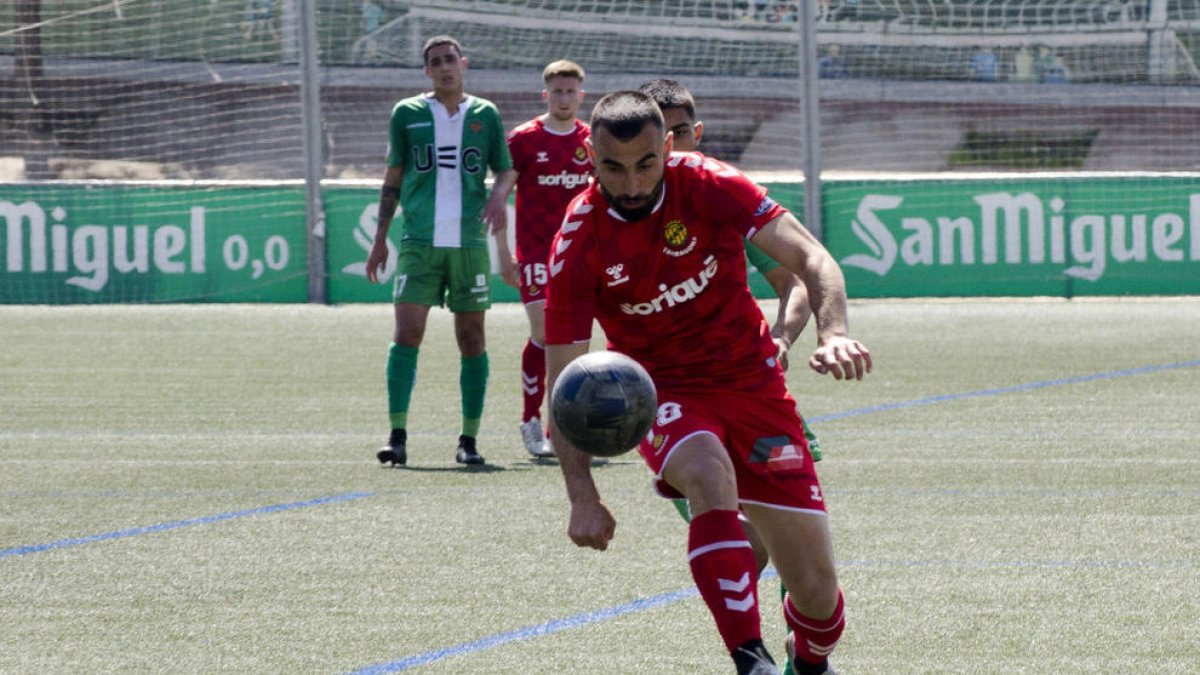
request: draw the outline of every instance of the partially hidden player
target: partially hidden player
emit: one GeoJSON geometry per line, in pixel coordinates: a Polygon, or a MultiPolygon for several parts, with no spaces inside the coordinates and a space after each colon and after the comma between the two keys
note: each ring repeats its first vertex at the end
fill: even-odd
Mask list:
{"type": "Polygon", "coordinates": [[[520,429],[525,449],[536,458],[555,457],[541,424],[541,409],[545,396],[544,307],[551,241],[561,223],[568,203],[588,186],[592,167],[585,144],[590,132],[587,124],[576,118],[586,95],[582,87],[585,75],[583,68],[570,60],[558,60],[544,67],[542,97],[546,104],[546,112],[514,128],[508,136],[508,145],[517,174],[515,234],[517,279],[508,281],[518,287],[530,326],[530,334],[522,351],[521,378],[523,409],[520,429]]]}
{"type": "MultiPolygon", "coordinates": [[[[788,354],[791,347],[799,337],[811,316],[806,289],[798,276],[768,256],[751,242],[745,242],[747,259],[767,280],[779,299],[778,313],[770,331],[778,349],[777,357],[783,370],[787,371],[789,365],[788,354]]],[[[672,137],[672,152],[698,152],[704,129],[703,121],[697,119],[694,98],[688,89],[678,81],[670,79],[655,79],[643,83],[638,90],[654,99],[663,114],[665,127],[672,137]]],[[[754,551],[760,573],[770,561],[767,550],[754,528],[743,516],[742,523],[754,551]]],[[[820,443],[806,422],[805,433],[814,461],[821,461],[820,443]]],[[[684,520],[690,522],[691,512],[686,499],[674,499],[673,504],[684,520]]],[[[791,675],[794,671],[789,660],[783,675],[791,675]]],[[[781,595],[787,590],[781,585],[781,595]]]]}

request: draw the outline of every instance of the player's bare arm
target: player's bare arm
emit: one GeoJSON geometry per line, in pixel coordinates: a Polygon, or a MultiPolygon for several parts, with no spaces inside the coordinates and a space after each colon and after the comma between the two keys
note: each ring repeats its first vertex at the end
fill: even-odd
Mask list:
{"type": "Polygon", "coordinates": [[[507,230],[508,226],[507,209],[508,198],[514,187],[519,174],[514,168],[502,172],[495,177],[489,199],[484,208],[483,219],[490,227],[490,232],[496,239],[499,274],[504,282],[514,287],[519,286],[517,266],[509,245],[507,230]]]}
{"type": "Polygon", "coordinates": [[[388,256],[387,238],[391,223],[400,199],[403,171],[403,167],[387,167],[380,196],[378,212],[377,226],[372,248],[369,254],[366,269],[367,279],[372,283],[378,283],[379,273],[386,267],[388,256]]]}
{"type": "Polygon", "coordinates": [[[818,345],[809,360],[810,368],[821,374],[829,373],[839,380],[860,379],[873,368],[868,348],[848,335],[847,304],[844,278],[839,266],[821,243],[790,213],[783,213],[759,230],[752,239],[756,245],[786,268],[796,273],[804,282],[813,314],[817,317],[818,345]]]}
{"type": "Polygon", "coordinates": [[[811,316],[812,312],[809,306],[807,290],[802,280],[787,268],[777,267],[764,273],[764,277],[772,287],[779,299],[779,306],[775,322],[771,329],[771,334],[778,347],[777,357],[783,370],[788,370],[788,352],[799,337],[811,316]]]}
{"type": "MultiPolygon", "coordinates": [[[[615,519],[600,495],[590,472],[590,456],[574,447],[558,430],[551,415],[549,427],[554,449],[558,457],[571,507],[568,535],[577,546],[605,550],[615,533],[615,519]]],[[[555,381],[569,362],[588,352],[588,343],[562,345],[546,344],[547,374],[547,390],[552,391],[555,381]]]]}
{"type": "Polygon", "coordinates": [[[499,237],[500,233],[506,230],[508,225],[507,210],[507,204],[508,196],[515,185],[518,174],[515,169],[509,169],[499,173],[494,179],[493,186],[483,212],[483,221],[489,225],[491,233],[499,237]]]}
{"type": "Polygon", "coordinates": [[[510,248],[506,231],[502,230],[495,238],[496,244],[498,271],[503,281],[510,286],[515,288],[519,288],[519,279],[518,266],[510,248]]]}

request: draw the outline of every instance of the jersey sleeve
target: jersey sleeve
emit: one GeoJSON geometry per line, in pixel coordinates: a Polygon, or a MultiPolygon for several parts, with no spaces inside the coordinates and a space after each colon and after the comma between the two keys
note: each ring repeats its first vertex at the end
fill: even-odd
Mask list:
{"type": "Polygon", "coordinates": [[[522,151],[523,143],[523,136],[519,127],[511,132],[506,139],[506,143],[512,162],[512,168],[519,172],[525,171],[525,162],[524,155],[522,151]]]}
{"type": "Polygon", "coordinates": [[[571,202],[562,225],[553,240],[549,265],[550,278],[547,287],[547,298],[545,308],[545,332],[546,344],[571,344],[590,340],[593,320],[596,315],[596,301],[598,282],[595,267],[594,233],[588,211],[591,207],[583,198],[584,193],[571,202]]]}
{"type": "Polygon", "coordinates": [[[751,242],[745,242],[746,256],[749,261],[760,273],[764,274],[780,267],[780,264],[751,242]]]}
{"type": "Polygon", "coordinates": [[[513,168],[513,161],[508,146],[499,111],[494,105],[488,105],[488,122],[492,125],[491,142],[489,152],[489,165],[494,173],[499,173],[513,168]]]}
{"type": "Polygon", "coordinates": [[[754,182],[739,170],[720,161],[704,157],[704,166],[709,172],[708,187],[720,195],[706,201],[710,204],[722,204],[727,211],[721,219],[730,223],[748,240],[762,227],[788,211],[767,195],[767,190],[754,182]]]}
{"type": "Polygon", "coordinates": [[[403,168],[405,164],[407,143],[407,127],[405,120],[403,101],[394,107],[390,118],[389,133],[389,140],[387,156],[387,166],[403,168]]]}

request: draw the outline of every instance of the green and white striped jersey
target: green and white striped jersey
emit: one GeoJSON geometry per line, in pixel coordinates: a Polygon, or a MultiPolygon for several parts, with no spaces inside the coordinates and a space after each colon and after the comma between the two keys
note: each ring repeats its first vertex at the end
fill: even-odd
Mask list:
{"type": "Polygon", "coordinates": [[[402,100],[395,105],[391,115],[388,166],[404,168],[400,203],[403,213],[403,240],[449,248],[477,248],[486,246],[486,227],[482,221],[482,212],[488,197],[485,182],[488,168],[497,173],[513,167],[498,109],[491,101],[467,95],[452,117],[431,92],[402,100]]]}

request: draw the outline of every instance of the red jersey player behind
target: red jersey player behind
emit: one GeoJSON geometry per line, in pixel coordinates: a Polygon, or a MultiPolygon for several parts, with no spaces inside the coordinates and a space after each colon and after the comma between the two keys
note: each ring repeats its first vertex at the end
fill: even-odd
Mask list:
{"type": "Polygon", "coordinates": [[[592,165],[585,146],[590,128],[576,117],[585,95],[582,85],[585,73],[579,65],[566,59],[547,64],[543,72],[544,87],[542,96],[547,106],[547,112],[513,129],[508,136],[508,144],[518,176],[516,183],[516,279],[505,280],[519,287],[530,327],[530,335],[522,352],[521,371],[523,403],[521,433],[526,450],[536,458],[555,457],[543,430],[540,411],[545,396],[544,307],[551,242],[561,223],[568,203],[588,186],[592,165]]]}
{"type": "MultiPolygon", "coordinates": [[[[825,502],[793,398],[787,390],[768,325],[747,285],[743,239],[749,239],[804,280],[817,323],[818,342],[808,365],[841,380],[860,380],[873,366],[868,349],[848,336],[844,279],[836,262],[799,221],[735,168],[697,153],[672,154],[661,113],[651,98],[639,92],[616,92],[601,99],[592,111],[590,147],[597,181],[571,204],[554,243],[545,313],[549,386],[568,362],[587,351],[593,318],[598,319],[612,349],[636,358],[654,378],[660,403],[653,429],[639,448],[662,496],[688,498],[693,512],[688,541],[689,568],[740,674],[779,673],[761,640],[756,561],[737,516],[740,508],[759,532],[789,593],[783,602],[786,620],[795,637],[797,673],[824,673],[844,626],[843,599],[837,578],[825,502]]],[[[551,426],[571,506],[568,536],[578,545],[604,550],[615,533],[615,520],[591,477],[589,457],[572,446],[551,426]]]]}

